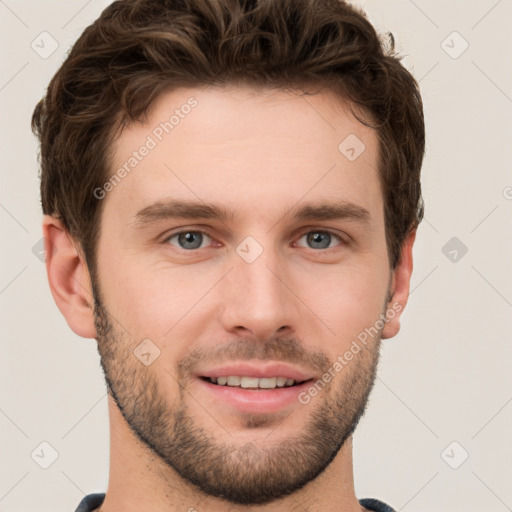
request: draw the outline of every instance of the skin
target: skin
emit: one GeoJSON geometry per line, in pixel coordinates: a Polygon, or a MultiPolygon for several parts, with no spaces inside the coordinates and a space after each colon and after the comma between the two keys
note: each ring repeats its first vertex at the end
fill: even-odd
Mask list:
{"type": "Polygon", "coordinates": [[[328,90],[305,96],[289,91],[256,90],[246,87],[181,89],[163,94],[150,109],[146,123],[129,125],[114,143],[111,171],[120,168],[156,127],[192,96],[199,102],[104,198],[98,247],[97,278],[93,283],[82,252],[57,219],[47,216],[43,220],[49,282],[56,303],[74,332],[86,338],[96,338],[109,390],[111,442],[109,486],[100,512],[171,511],[361,511],[353,486],[352,434],[362,414],[374,381],[381,340],[398,334],[401,313],[408,299],[415,231],[404,242],[399,265],[391,270],[386,247],[383,202],[377,171],[378,143],[376,133],[353,118],[348,105],[328,90]],[[392,308],[395,313],[357,355],[307,404],[295,402],[274,413],[244,413],[205,393],[195,374],[213,363],[244,360],[286,362],[318,378],[349,348],[354,339],[392,308]],[[162,219],[150,224],[136,224],[136,213],[153,203],[172,199],[220,205],[234,210],[230,219],[162,219]],[[348,218],[325,220],[293,220],[289,211],[305,202],[324,203],[348,201],[368,211],[368,223],[348,218]],[[355,161],[349,161],[337,148],[349,134],[355,134],[367,147],[355,161]],[[256,260],[248,264],[235,249],[250,235],[264,251],[256,260]],[[147,338],[161,351],[152,364],[144,365],[132,353],[147,338]],[[201,247],[187,250],[187,240],[174,236],[178,231],[203,232],[190,240],[201,247]]]}

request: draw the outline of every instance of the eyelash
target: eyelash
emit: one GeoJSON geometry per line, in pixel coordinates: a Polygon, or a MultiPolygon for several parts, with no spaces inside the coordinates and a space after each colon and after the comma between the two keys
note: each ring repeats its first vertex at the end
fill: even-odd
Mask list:
{"type": "MultiPolygon", "coordinates": [[[[348,242],[343,237],[336,233],[330,230],[326,229],[311,229],[313,230],[306,231],[301,234],[299,238],[300,239],[307,235],[311,233],[317,233],[328,234],[332,236],[337,239],[340,243],[337,245],[323,249],[319,249],[309,248],[315,252],[328,253],[336,249],[341,246],[348,245],[348,242]]],[[[186,229],[171,234],[166,237],[162,242],[163,244],[167,244],[171,245],[170,240],[182,234],[188,233],[192,233],[196,234],[199,233],[205,235],[212,240],[215,239],[205,231],[195,229],[186,229]]],[[[175,247],[178,249],[187,253],[192,253],[201,249],[203,249],[206,247],[202,247],[194,249],[184,249],[180,247],[175,247]]]]}

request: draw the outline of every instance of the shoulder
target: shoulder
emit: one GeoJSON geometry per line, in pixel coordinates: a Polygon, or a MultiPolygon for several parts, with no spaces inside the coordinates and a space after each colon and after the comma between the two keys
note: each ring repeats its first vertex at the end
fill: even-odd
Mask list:
{"type": "Polygon", "coordinates": [[[90,494],[85,496],[79,504],[75,511],[76,512],[94,512],[97,508],[101,506],[105,498],[105,493],[96,493],[90,494]]]}
{"type": "Polygon", "coordinates": [[[359,502],[363,507],[369,511],[374,512],[396,512],[394,509],[385,503],[377,499],[372,498],[360,499],[359,502]]]}

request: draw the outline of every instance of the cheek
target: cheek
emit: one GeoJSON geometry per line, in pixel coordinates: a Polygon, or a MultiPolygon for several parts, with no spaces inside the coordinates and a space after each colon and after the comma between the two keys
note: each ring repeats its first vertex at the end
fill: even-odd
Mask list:
{"type": "Polygon", "coordinates": [[[338,348],[350,342],[367,327],[374,325],[380,314],[384,305],[387,289],[387,276],[380,263],[372,264],[368,261],[366,265],[334,268],[325,268],[320,272],[307,274],[307,278],[302,280],[302,286],[297,295],[305,298],[305,302],[316,315],[331,329],[324,326],[326,335],[325,340],[333,339],[333,344],[338,348]]]}
{"type": "MultiPolygon", "coordinates": [[[[204,327],[205,323],[197,322],[197,317],[204,317],[206,304],[211,310],[211,301],[206,300],[208,293],[223,275],[224,269],[214,269],[209,265],[184,265],[180,267],[160,261],[154,262],[140,254],[130,255],[126,253],[121,258],[118,250],[117,257],[104,258],[99,268],[102,295],[109,311],[130,334],[130,337],[142,340],[146,338],[153,340],[163,349],[169,344],[169,340],[182,333],[185,325],[187,329],[204,327]]],[[[115,242],[108,247],[104,244],[104,254],[114,254],[115,242]]]]}
{"type": "MultiPolygon", "coordinates": [[[[219,302],[229,290],[221,289],[227,285],[221,279],[230,264],[214,266],[207,262],[191,265],[171,265],[161,261],[152,262],[141,254],[132,254],[116,249],[121,246],[118,240],[102,244],[99,253],[103,256],[99,266],[101,290],[110,312],[130,334],[135,340],[152,339],[162,348],[173,345],[170,340],[187,336],[190,341],[203,338],[208,327],[215,330],[215,320],[220,306],[219,302]]],[[[350,255],[340,264],[321,264],[299,259],[284,262],[283,270],[287,284],[294,293],[284,290],[289,300],[296,301],[300,316],[290,319],[297,331],[303,334],[304,339],[323,343],[326,348],[332,344],[332,351],[338,351],[367,327],[374,324],[382,310],[387,289],[388,275],[382,253],[369,252],[350,255]]]]}

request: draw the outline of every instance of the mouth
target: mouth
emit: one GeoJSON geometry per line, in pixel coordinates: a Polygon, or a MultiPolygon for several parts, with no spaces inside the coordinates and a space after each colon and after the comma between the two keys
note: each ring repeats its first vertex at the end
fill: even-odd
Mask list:
{"type": "Polygon", "coordinates": [[[297,381],[294,379],[282,376],[272,377],[264,377],[262,378],[246,376],[236,376],[207,377],[203,376],[199,378],[218,386],[224,386],[238,388],[257,390],[265,390],[281,388],[287,388],[299,385],[314,379],[299,380],[297,381]]]}
{"type": "Polygon", "coordinates": [[[226,405],[239,412],[262,413],[274,413],[300,405],[299,397],[311,384],[316,379],[313,375],[299,369],[283,363],[262,362],[258,363],[241,362],[203,370],[195,375],[200,388],[210,400],[210,404],[216,404],[226,414],[226,405]]]}

